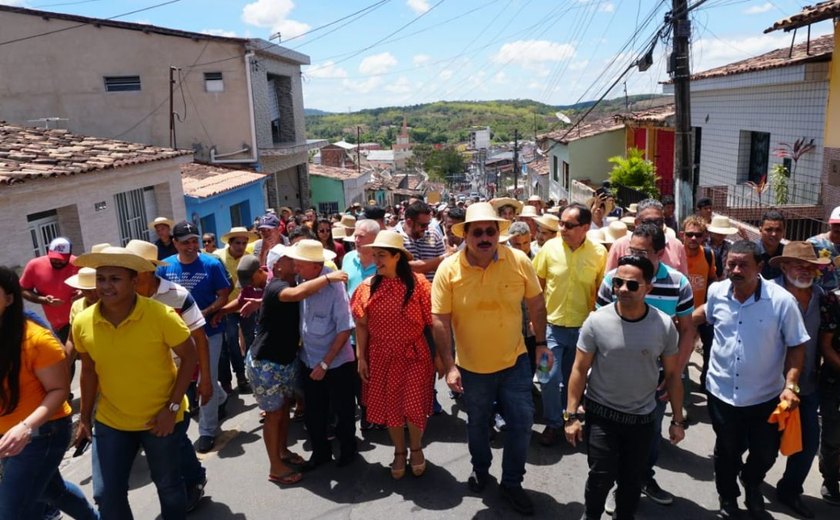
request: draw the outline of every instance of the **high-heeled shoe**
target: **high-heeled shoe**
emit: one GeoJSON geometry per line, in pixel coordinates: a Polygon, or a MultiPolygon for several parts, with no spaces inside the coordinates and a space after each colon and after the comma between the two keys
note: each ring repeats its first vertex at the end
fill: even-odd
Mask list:
{"type": "Polygon", "coordinates": [[[411,469],[412,473],[415,477],[419,477],[423,475],[426,469],[426,460],[423,454],[422,449],[411,449],[412,454],[419,452],[423,457],[423,461],[419,464],[410,464],[411,469]]]}
{"type": "Polygon", "coordinates": [[[391,475],[394,480],[398,480],[404,477],[406,472],[407,458],[407,454],[406,450],[401,452],[394,452],[394,460],[390,467],[391,475]],[[403,463],[402,468],[395,467],[397,460],[399,456],[403,457],[403,463]]]}

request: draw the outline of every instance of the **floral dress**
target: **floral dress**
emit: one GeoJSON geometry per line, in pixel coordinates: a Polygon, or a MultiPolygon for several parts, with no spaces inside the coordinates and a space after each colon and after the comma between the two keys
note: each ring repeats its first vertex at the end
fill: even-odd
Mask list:
{"type": "Polygon", "coordinates": [[[368,336],[367,357],[369,380],[362,388],[362,400],[366,407],[367,418],[370,422],[391,427],[401,427],[408,421],[422,430],[432,410],[434,367],[430,349],[425,339],[424,328],[431,325],[431,286],[424,276],[414,273],[415,285],[413,293],[407,305],[403,305],[406,287],[399,278],[383,278],[376,291],[371,295],[372,277],[363,281],[352,295],[351,308],[354,318],[359,319],[367,316],[368,336]]]}

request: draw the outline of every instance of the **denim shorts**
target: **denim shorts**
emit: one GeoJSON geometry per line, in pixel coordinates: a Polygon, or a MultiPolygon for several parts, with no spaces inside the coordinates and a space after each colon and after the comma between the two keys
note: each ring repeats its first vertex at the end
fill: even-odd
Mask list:
{"type": "Polygon", "coordinates": [[[299,391],[299,362],[296,360],[286,365],[264,360],[254,360],[249,351],[245,363],[246,373],[252,385],[254,398],[262,411],[273,412],[279,410],[288,399],[293,397],[295,393],[299,391]]]}

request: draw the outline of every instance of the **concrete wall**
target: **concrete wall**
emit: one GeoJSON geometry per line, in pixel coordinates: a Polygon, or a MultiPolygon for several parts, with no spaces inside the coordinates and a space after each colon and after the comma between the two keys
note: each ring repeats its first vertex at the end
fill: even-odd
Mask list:
{"type": "Polygon", "coordinates": [[[335,179],[318,175],[311,175],[310,180],[312,193],[311,200],[311,205],[320,210],[319,203],[324,202],[338,202],[338,212],[343,212],[349,203],[345,198],[343,185],[342,181],[335,179]]]}
{"type": "MultiPolygon", "coordinates": [[[[20,267],[33,257],[32,243],[26,216],[56,209],[61,233],[70,238],[74,246],[74,254],[88,250],[93,244],[105,242],[118,245],[120,237],[114,194],[149,186],[154,187],[158,215],[171,216],[177,221],[185,218],[185,207],[179,165],[191,161],[190,156],[96,172],[44,179],[32,179],[22,183],[9,186],[0,184],[0,233],[6,245],[0,252],[0,265],[20,267]],[[96,212],[94,205],[100,202],[108,203],[106,209],[96,212]]],[[[149,221],[157,215],[147,215],[149,221]]]]}
{"type": "Polygon", "coordinates": [[[597,135],[576,140],[569,143],[570,161],[570,179],[577,180],[588,179],[593,183],[598,184],[609,177],[612,166],[608,161],[611,156],[625,156],[625,133],[624,128],[602,133],[597,135]]]}
{"type": "Polygon", "coordinates": [[[248,202],[250,221],[245,222],[248,227],[254,218],[265,214],[264,193],[265,179],[239,188],[210,197],[201,199],[185,196],[186,213],[191,220],[194,215],[198,215],[199,219],[212,216],[215,224],[216,233],[218,237],[230,230],[232,226],[230,212],[230,207],[243,202],[248,202]]]}
{"type": "MultiPolygon", "coordinates": [[[[840,204],[840,58],[831,62],[829,74],[829,91],[826,112],[826,121],[823,152],[824,154],[821,175],[823,186],[823,203],[825,207],[825,214],[823,218],[827,219],[832,209],[840,204]]],[[[834,42],[840,42],[840,24],[835,25],[834,42]]]]}
{"type": "Polygon", "coordinates": [[[367,205],[367,200],[364,190],[364,185],[369,182],[372,174],[372,172],[368,172],[354,179],[343,180],[344,199],[346,206],[358,201],[363,206],[367,205]]]}
{"type": "MultiPolygon", "coordinates": [[[[29,120],[46,117],[58,117],[70,119],[63,126],[76,133],[165,146],[169,145],[169,66],[182,67],[183,93],[176,87],[174,108],[185,120],[175,122],[178,148],[194,149],[197,159],[208,160],[210,147],[217,146],[217,153],[233,152],[252,142],[246,83],[243,45],[235,42],[200,40],[102,26],[86,25],[74,29],[5,46],[0,56],[0,107],[0,119],[31,126],[36,125],[29,120]],[[103,77],[140,75],[142,90],[130,92],[106,92],[103,77]],[[204,72],[223,72],[224,92],[210,93],[205,91],[204,72]]],[[[79,22],[2,12],[0,16],[0,30],[4,41],[72,26],[79,22]]]]}
{"type": "Polygon", "coordinates": [[[260,171],[270,175],[266,182],[266,207],[277,208],[281,206],[298,207],[304,208],[310,206],[309,194],[310,190],[308,170],[306,164],[308,156],[306,152],[285,156],[265,156],[260,158],[260,171]]]}
{"type": "MultiPolygon", "coordinates": [[[[289,118],[293,119],[290,133],[294,137],[283,142],[306,143],[303,94],[302,90],[300,65],[286,62],[268,54],[257,53],[254,59],[256,64],[252,69],[252,88],[254,96],[254,102],[255,122],[258,148],[273,148],[275,144],[272,139],[271,122],[269,111],[269,95],[277,95],[269,91],[269,76],[278,76],[288,78],[288,96],[279,96],[280,103],[282,124],[286,125],[289,118]],[[284,99],[292,104],[285,103],[284,99]]],[[[304,154],[304,163],[307,155],[304,154]]]]}
{"type": "Polygon", "coordinates": [[[796,183],[820,184],[823,150],[823,133],[826,127],[826,103],[828,99],[828,64],[815,63],[693,82],[691,96],[692,126],[702,128],[699,175],[699,185],[726,185],[741,184],[747,180],[739,176],[739,152],[742,131],[770,132],[770,146],[769,169],[775,164],[781,163],[782,159],[773,156],[773,150],[782,142],[792,143],[799,138],[814,139],[817,149],[800,159],[796,174],[796,183]]]}

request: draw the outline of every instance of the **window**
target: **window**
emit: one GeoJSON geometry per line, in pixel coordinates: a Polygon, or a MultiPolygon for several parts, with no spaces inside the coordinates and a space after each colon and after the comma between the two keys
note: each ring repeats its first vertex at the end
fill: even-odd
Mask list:
{"type": "Polygon", "coordinates": [[[141,83],[140,76],[106,76],[104,78],[105,88],[107,92],[116,92],[137,91],[141,91],[141,83]]]}
{"type": "Polygon", "coordinates": [[[557,156],[552,156],[552,179],[555,183],[559,181],[558,165],[558,160],[557,156]]]}
{"type": "MultiPolygon", "coordinates": [[[[211,233],[216,234],[215,216],[213,213],[208,215],[200,218],[199,222],[200,226],[199,227],[202,234],[211,233]]],[[[221,239],[218,237],[217,242],[221,239]]],[[[232,227],[236,225],[234,224],[232,227]]]]}
{"type": "Polygon", "coordinates": [[[750,131],[740,131],[738,167],[739,165],[739,181],[742,182],[750,181],[758,183],[768,173],[769,161],[770,133],[750,131]]]}
{"type": "Polygon", "coordinates": [[[27,219],[32,241],[34,257],[42,256],[46,254],[48,245],[52,240],[60,235],[60,229],[56,210],[52,210],[29,215],[28,214],[27,219]]]}
{"type": "Polygon", "coordinates": [[[243,227],[250,228],[252,224],[250,214],[248,201],[244,201],[230,206],[230,213],[231,227],[243,227]]]}
{"type": "Polygon", "coordinates": [[[147,227],[148,222],[144,192],[154,188],[140,188],[137,189],[115,194],[114,197],[120,236],[120,246],[125,246],[131,239],[148,240],[149,235],[147,227]]]}
{"type": "Polygon", "coordinates": [[[272,138],[274,144],[295,142],[294,116],[294,103],[292,95],[292,84],[291,77],[286,76],[267,74],[267,100],[268,116],[272,138]]]}
{"type": "Polygon", "coordinates": [[[331,201],[329,202],[319,202],[318,209],[320,213],[330,215],[335,213],[339,213],[339,206],[337,201],[331,201]]]}
{"type": "Polygon", "coordinates": [[[570,171],[569,164],[564,160],[562,164],[563,176],[563,187],[569,190],[570,186],[570,171]]]}
{"type": "Polygon", "coordinates": [[[224,87],[223,76],[221,72],[205,72],[204,75],[205,88],[206,92],[218,93],[224,91],[224,87]]]}

